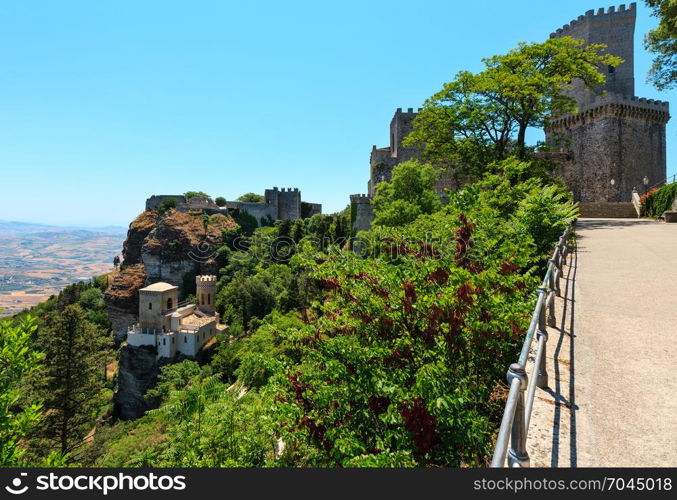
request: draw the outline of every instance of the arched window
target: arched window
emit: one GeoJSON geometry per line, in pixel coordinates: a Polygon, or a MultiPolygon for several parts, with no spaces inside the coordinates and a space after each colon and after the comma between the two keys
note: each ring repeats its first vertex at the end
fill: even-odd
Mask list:
{"type": "Polygon", "coordinates": [[[163,338],[163,345],[166,345],[166,338],[163,338]]]}
{"type": "Polygon", "coordinates": [[[211,294],[208,294],[207,297],[207,304],[210,305],[211,303],[211,294]]]}
{"type": "Polygon", "coordinates": [[[151,310],[152,310],[152,302],[149,302],[148,305],[148,309],[151,310]]]}
{"type": "Polygon", "coordinates": [[[172,309],[173,305],[173,303],[172,298],[168,298],[167,301],[167,309],[172,309]]]}
{"type": "Polygon", "coordinates": [[[184,336],[184,343],[187,343],[187,338],[188,337],[184,336]]]}
{"type": "Polygon", "coordinates": [[[201,294],[201,305],[204,305],[205,303],[205,301],[204,294],[201,294]]]}

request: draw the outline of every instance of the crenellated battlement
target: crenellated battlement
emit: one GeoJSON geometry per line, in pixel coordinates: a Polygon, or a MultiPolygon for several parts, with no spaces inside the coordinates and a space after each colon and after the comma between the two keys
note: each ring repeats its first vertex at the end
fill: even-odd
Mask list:
{"type": "Polygon", "coordinates": [[[400,114],[410,115],[414,115],[421,111],[423,109],[418,107],[416,111],[414,111],[414,108],[407,108],[407,112],[403,111],[403,108],[397,108],[395,113],[396,115],[400,114]]]}
{"type": "Polygon", "coordinates": [[[217,280],[217,276],[213,275],[201,275],[196,277],[196,283],[199,287],[200,284],[211,284],[216,282],[217,280]]]}
{"type": "Polygon", "coordinates": [[[669,102],[634,96],[626,96],[612,93],[608,93],[604,95],[597,97],[594,104],[586,107],[586,108],[579,110],[579,112],[591,107],[599,105],[614,103],[622,104],[639,107],[647,109],[655,109],[661,111],[669,111],[669,102]]]}
{"type": "Polygon", "coordinates": [[[350,197],[351,204],[367,204],[371,203],[371,199],[372,199],[369,195],[365,194],[351,194],[350,197]]]}
{"type": "Polygon", "coordinates": [[[670,119],[668,102],[644,98],[623,96],[612,94],[598,97],[592,104],[580,108],[577,113],[564,116],[550,121],[548,128],[552,130],[580,125],[592,119],[602,118],[606,116],[613,117],[625,117],[645,119],[656,123],[665,124],[670,119]]]}
{"type": "Polygon", "coordinates": [[[636,16],[636,3],[632,2],[627,9],[625,4],[621,4],[618,9],[614,6],[608,7],[607,9],[601,8],[595,13],[594,9],[589,10],[584,14],[550,34],[550,38],[559,38],[567,36],[580,29],[583,25],[594,22],[613,20],[617,20],[623,18],[631,18],[636,16]]]}

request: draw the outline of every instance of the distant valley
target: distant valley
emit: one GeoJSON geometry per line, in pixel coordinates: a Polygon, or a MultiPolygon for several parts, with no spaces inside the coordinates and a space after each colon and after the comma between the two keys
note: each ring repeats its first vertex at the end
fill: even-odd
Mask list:
{"type": "Polygon", "coordinates": [[[63,227],[0,220],[0,305],[1,315],[12,314],[43,301],[70,283],[111,271],[114,256],[120,254],[127,229],[122,227],[89,228],[63,227]]]}

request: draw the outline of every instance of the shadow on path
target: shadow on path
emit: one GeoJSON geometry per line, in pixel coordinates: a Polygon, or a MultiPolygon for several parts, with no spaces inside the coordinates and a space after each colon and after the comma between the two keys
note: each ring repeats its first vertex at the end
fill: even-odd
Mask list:
{"type": "Polygon", "coordinates": [[[553,424],[551,467],[559,467],[560,441],[560,430],[562,414],[562,407],[569,409],[570,417],[570,435],[569,439],[570,447],[569,453],[570,459],[569,467],[577,467],[576,413],[578,408],[575,402],[575,358],[574,354],[575,336],[575,326],[574,322],[575,312],[575,283],[577,270],[578,252],[578,244],[574,243],[573,251],[569,256],[569,265],[567,270],[565,292],[562,298],[562,310],[558,341],[553,357],[555,389],[547,388],[546,390],[553,398],[555,404],[553,424]],[[563,347],[563,341],[567,335],[569,339],[569,361],[568,366],[560,361],[559,356],[563,347]],[[562,393],[562,383],[560,377],[562,370],[569,369],[568,400],[562,393]]]}

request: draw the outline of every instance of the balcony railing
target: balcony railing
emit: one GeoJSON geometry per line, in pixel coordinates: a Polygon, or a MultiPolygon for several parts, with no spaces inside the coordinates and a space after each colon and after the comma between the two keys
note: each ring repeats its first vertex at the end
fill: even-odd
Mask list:
{"type": "Polygon", "coordinates": [[[569,250],[569,242],[572,226],[568,226],[561,237],[548,264],[548,268],[541,286],[537,290],[537,301],[518,361],[510,366],[507,375],[509,392],[491,464],[492,467],[505,467],[506,458],[510,467],[529,467],[529,456],[527,450],[528,429],[533,407],[536,388],[545,388],[549,385],[546,364],[547,326],[556,326],[555,311],[555,296],[561,296],[560,283],[562,272],[569,250]],[[529,381],[526,371],[526,365],[534,336],[538,338],[533,372],[529,381]]]}

